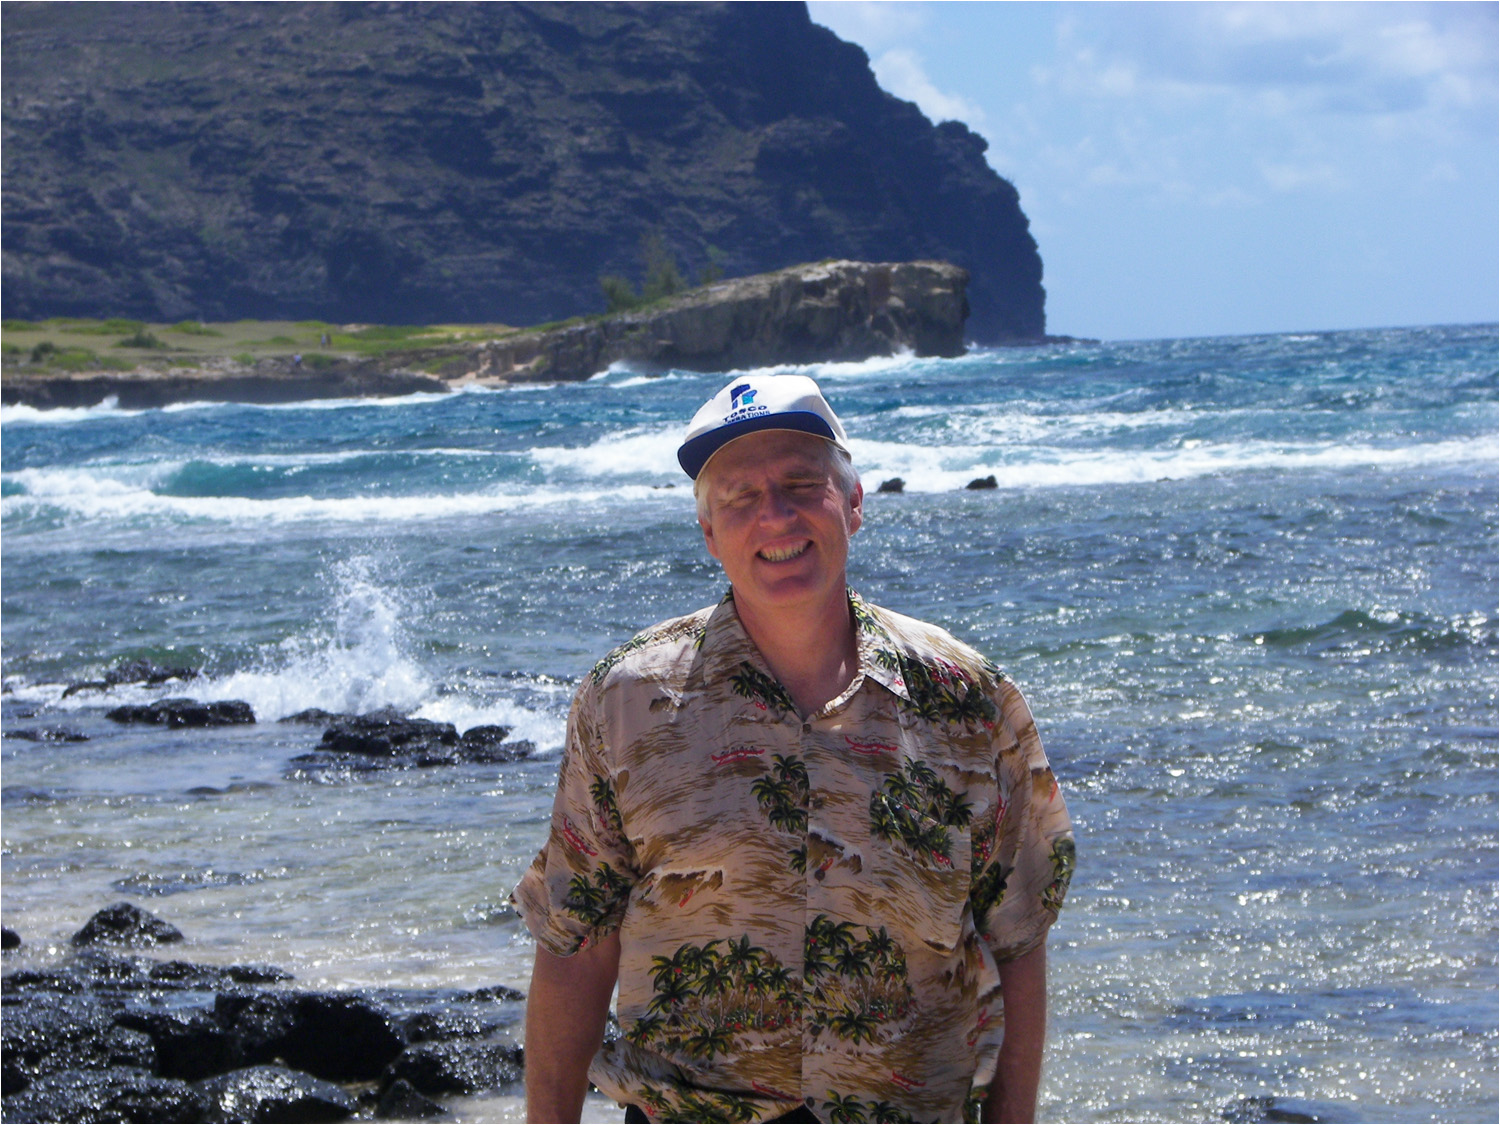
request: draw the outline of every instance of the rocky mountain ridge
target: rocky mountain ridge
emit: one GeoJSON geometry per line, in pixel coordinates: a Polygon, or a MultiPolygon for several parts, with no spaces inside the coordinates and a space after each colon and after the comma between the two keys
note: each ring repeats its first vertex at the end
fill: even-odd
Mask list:
{"type": "Polygon", "coordinates": [[[148,320],[305,319],[391,323],[496,322],[526,325],[600,310],[599,275],[634,273],[643,236],[656,235],[690,275],[746,275],[822,258],[949,261],[969,271],[970,335],[981,342],[1035,342],[1045,334],[1040,259],[1013,187],[984,163],[984,141],[956,122],[933,125],[914,106],[878,89],[864,52],[810,21],[804,4],[373,4],[5,4],[3,25],[3,297],[7,317],[130,316],[148,320]]]}

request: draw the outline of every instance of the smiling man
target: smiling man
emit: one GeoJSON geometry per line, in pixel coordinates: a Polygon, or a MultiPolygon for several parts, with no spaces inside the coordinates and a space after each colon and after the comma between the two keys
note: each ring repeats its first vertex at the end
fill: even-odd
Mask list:
{"type": "Polygon", "coordinates": [[[863,522],[863,496],[842,425],[814,382],[802,376],[749,376],[730,383],[694,416],[678,456],[694,485],[705,544],[730,579],[720,604],[652,627],[609,654],[584,677],[571,710],[549,840],[512,896],[538,943],[525,1032],[529,1120],[577,1121],[588,1079],[626,1107],[626,1121],[1028,1121],[1034,1112],[1045,1028],[1045,941],[1073,872],[1073,841],[1068,816],[1022,696],[993,663],[941,630],[865,602],[845,582],[850,541],[863,522]],[[621,1037],[602,1043],[609,1001],[618,982],[621,1037]]]}

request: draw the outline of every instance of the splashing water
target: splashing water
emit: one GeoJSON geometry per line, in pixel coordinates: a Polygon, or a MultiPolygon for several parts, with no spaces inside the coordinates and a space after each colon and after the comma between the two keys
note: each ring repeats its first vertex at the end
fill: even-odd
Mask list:
{"type": "Polygon", "coordinates": [[[212,681],[203,693],[209,699],[243,699],[262,720],[282,718],[310,708],[358,714],[389,707],[401,711],[416,710],[436,693],[434,683],[412,654],[403,622],[403,609],[392,591],[376,583],[373,559],[359,555],[332,567],[332,577],[336,587],[332,618],[308,634],[291,637],[266,651],[257,667],[212,681]]]}

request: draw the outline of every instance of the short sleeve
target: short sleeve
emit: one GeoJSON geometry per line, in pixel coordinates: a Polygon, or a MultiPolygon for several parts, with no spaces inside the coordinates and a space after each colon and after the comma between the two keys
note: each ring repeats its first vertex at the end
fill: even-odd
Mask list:
{"type": "Polygon", "coordinates": [[[633,855],[625,837],[608,762],[608,750],[598,717],[597,685],[587,676],[571,704],[548,840],[510,897],[536,941],[557,956],[567,957],[613,933],[620,926],[631,891],[637,881],[633,855]]]}
{"type": "Polygon", "coordinates": [[[973,864],[970,897],[976,926],[999,962],[1010,961],[1031,951],[1044,940],[1066,894],[1074,867],[1074,843],[1071,823],[1059,787],[1046,758],[1029,709],[1019,689],[1003,678],[994,697],[999,713],[994,726],[998,796],[992,822],[975,826],[973,864]]]}

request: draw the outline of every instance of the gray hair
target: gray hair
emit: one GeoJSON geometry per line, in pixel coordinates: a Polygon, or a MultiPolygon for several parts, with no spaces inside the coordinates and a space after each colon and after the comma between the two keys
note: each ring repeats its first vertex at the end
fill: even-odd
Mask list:
{"type": "MultiPolygon", "coordinates": [[[[825,448],[829,467],[835,482],[846,499],[851,499],[860,483],[859,474],[853,465],[850,454],[829,441],[825,440],[821,443],[825,448]]],[[[708,496],[703,484],[708,476],[709,465],[705,465],[694,482],[693,490],[697,508],[697,514],[700,521],[707,522],[708,510],[708,496]]]]}

